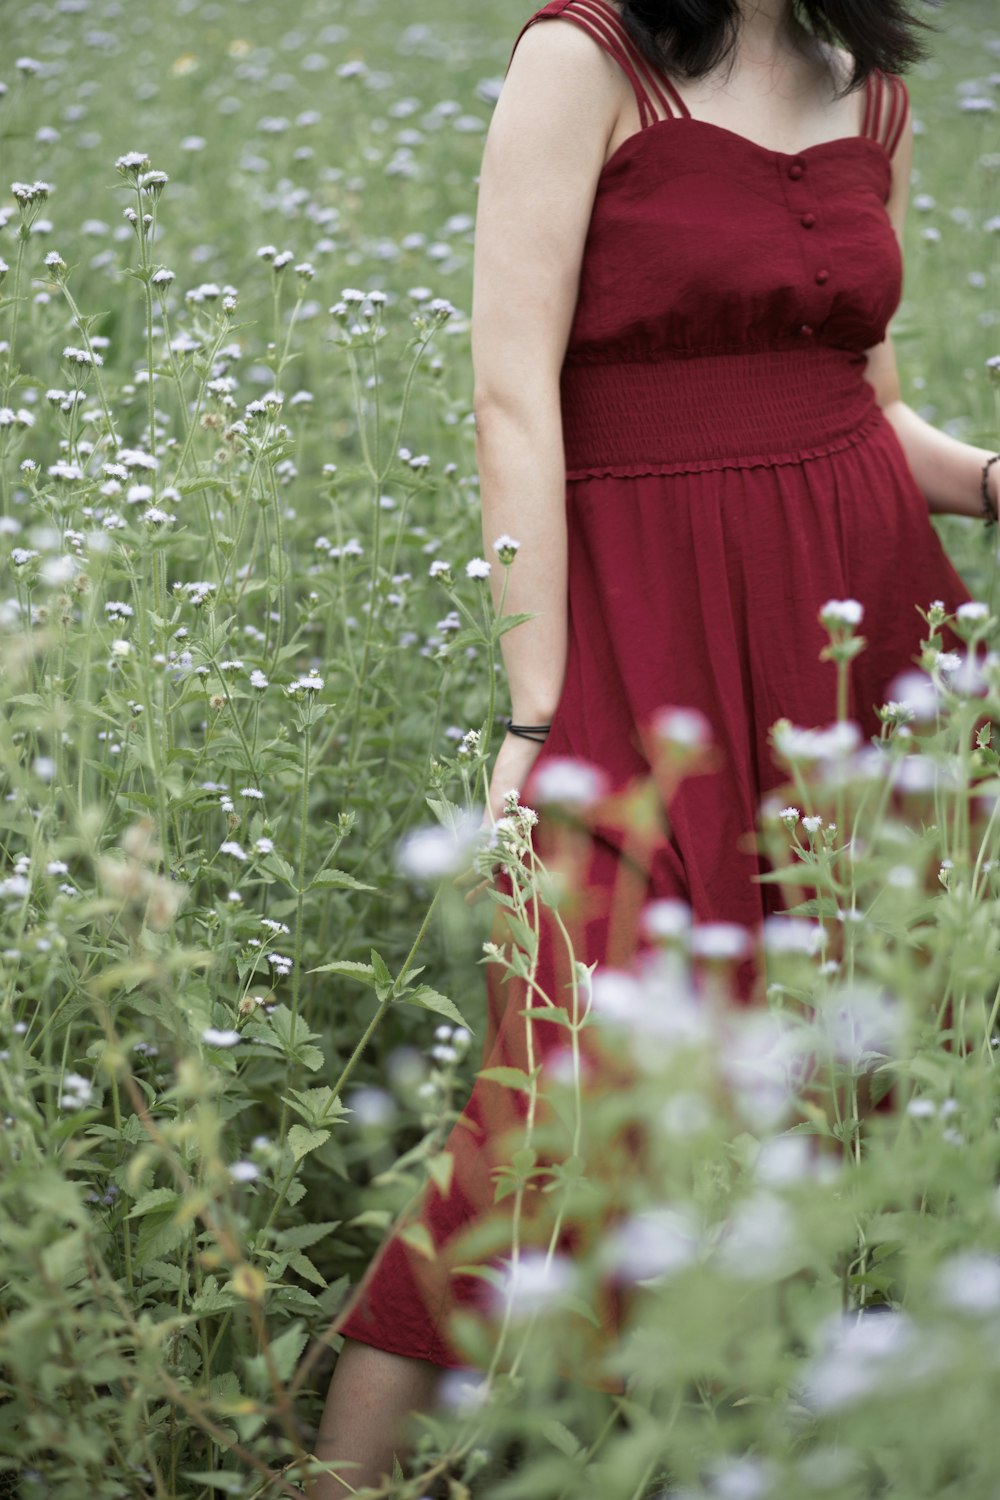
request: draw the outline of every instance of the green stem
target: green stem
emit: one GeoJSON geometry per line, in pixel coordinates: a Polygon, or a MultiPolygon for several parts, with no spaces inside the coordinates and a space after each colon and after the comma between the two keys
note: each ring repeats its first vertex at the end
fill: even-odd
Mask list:
{"type": "Polygon", "coordinates": [[[299,1007],[301,980],[301,963],[303,943],[305,875],[309,801],[311,724],[307,722],[304,731],[303,756],[296,889],[296,928],[294,941],[292,999],[289,1039],[290,1048],[294,1046],[296,1026],[299,1007]]]}
{"type": "MultiPolygon", "coordinates": [[[[127,1218],[123,1217],[121,1224],[124,1266],[126,1282],[130,1293],[135,1291],[134,1284],[132,1262],[131,1227],[127,1218]]],[[[113,1072],[111,1078],[113,1112],[120,1159],[124,1136],[117,1075],[113,1072]]]]}
{"type": "Polygon", "coordinates": [[[11,332],[7,351],[2,404],[7,405],[9,396],[13,383],[13,373],[21,297],[20,288],[25,248],[29,235],[28,225],[23,221],[18,232],[17,254],[15,261],[11,332]]]}

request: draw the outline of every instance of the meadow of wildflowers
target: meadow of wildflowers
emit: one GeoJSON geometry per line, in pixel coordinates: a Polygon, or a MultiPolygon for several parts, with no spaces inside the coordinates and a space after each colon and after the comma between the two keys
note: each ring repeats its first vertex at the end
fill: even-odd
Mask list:
{"type": "MultiPolygon", "coordinates": [[[[483,947],[496,901],[468,905],[449,877],[460,865],[507,866],[516,931],[530,930],[531,891],[548,887],[515,802],[493,849],[471,853],[504,700],[489,572],[518,566],[510,538],[484,553],[478,518],[468,339],[475,173],[511,41],[531,8],[347,2],[51,0],[6,15],[0,115],[0,1497],[155,1497],[295,1493],[338,1343],[332,1321],[390,1224],[441,1165],[440,1146],[471,1085],[483,1033],[483,961],[530,973],[530,951],[483,947]]],[[[953,623],[966,649],[940,650],[941,611],[925,600],[926,656],[894,684],[878,746],[861,744],[835,701],[826,726],[775,725],[788,796],[762,809],[761,834],[791,910],[759,935],[770,978],[767,1011],[733,1012],[725,988],[745,933],[691,930],[682,909],[649,911],[650,956],[636,973],[579,975],[566,1067],[520,1081],[542,1108],[506,1195],[519,1208],[542,1149],[550,1188],[540,1227],[576,1224],[591,1249],[575,1258],[528,1249],[497,1280],[496,1323],[459,1322],[476,1376],[455,1372],[391,1493],[526,1500],[997,1495],[1000,1269],[996,1052],[1000,1033],[997,535],[951,516],[935,522],[978,602],[953,623]],[[607,1368],[630,1380],[625,1398],[563,1380],[610,1285],[631,1309],[607,1368]],[[588,1093],[591,1048],[631,1086],[588,1093]],[[645,1142],[627,1173],[609,1144],[632,1130],[645,1142]]],[[[1000,27],[987,0],[956,0],[911,88],[919,134],[903,302],[894,329],[906,399],[944,429],[1000,447],[1000,27]]],[[[552,767],[541,794],[581,827],[601,788],[590,767],[552,767]]],[[[830,601],[831,653],[846,663],[865,633],[855,601],[830,601]]],[[[664,736],[698,745],[697,725],[670,723],[664,736]]]]}

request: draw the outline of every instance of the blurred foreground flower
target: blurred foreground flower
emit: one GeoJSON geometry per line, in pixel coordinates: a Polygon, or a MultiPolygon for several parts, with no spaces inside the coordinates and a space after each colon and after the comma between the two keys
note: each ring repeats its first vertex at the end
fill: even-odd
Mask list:
{"type": "Polygon", "coordinates": [[[483,839],[481,819],[474,813],[463,813],[452,827],[431,825],[411,831],[398,844],[396,854],[396,868],[411,881],[438,881],[457,874],[467,867],[471,856],[483,839]]]}

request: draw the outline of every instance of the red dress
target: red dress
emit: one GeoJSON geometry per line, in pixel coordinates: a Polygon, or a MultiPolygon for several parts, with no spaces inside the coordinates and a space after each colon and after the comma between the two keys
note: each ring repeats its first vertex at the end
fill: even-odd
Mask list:
{"type": "MultiPolygon", "coordinates": [[[[867,646],[851,664],[848,712],[866,735],[876,734],[889,680],[913,664],[927,627],[916,609],[940,598],[949,611],[971,596],[945,553],[901,446],[864,377],[865,350],[881,341],[902,294],[902,255],[885,207],[909,100],[901,78],[878,72],[869,77],[863,132],[783,154],[691,115],[664,75],[654,75],[605,0],[550,0],[526,24],[557,17],[585,28],[618,62],[635,90],[642,128],[621,144],[600,173],[582,261],[578,298],[561,376],[569,557],[569,644],[564,690],[535,771],[556,755],[600,765],[617,786],[648,769],[637,731],[661,705],[693,705],[706,716],[725,759],[719,770],[687,779],[669,805],[670,835],[655,852],[648,895],[690,902],[694,922],[729,921],[753,928],[780,906],[776,886],[753,882],[761,866],[747,839],[763,796],[788,778],[772,759],[767,730],[781,716],[803,726],[827,725],[835,718],[835,666],[818,658],[828,638],[816,615],[827,599],[860,600],[867,646]]],[[[450,1367],[470,1363],[447,1341],[448,1309],[481,1306],[489,1291],[483,1279],[448,1270],[471,1260],[458,1235],[490,1206],[501,1130],[518,1117],[522,1095],[480,1078],[446,1145],[455,1160],[450,1193],[429,1186],[419,1213],[439,1253],[433,1261],[395,1235],[386,1241],[339,1327],[350,1338],[450,1367]]],[[[519,1017],[525,990],[488,966],[489,1020],[482,1067],[526,1066],[525,1027],[534,1023],[536,1057],[565,1042],[564,1028],[519,1017]]],[[[608,926],[599,912],[579,925],[577,955],[589,963],[608,958],[608,926]]],[[[588,880],[595,890],[613,881],[616,858],[612,840],[597,845],[588,880]]],[[[549,994],[558,993],[556,946],[543,928],[540,977],[549,994]]],[[[613,1296],[599,1316],[611,1328],[617,1314],[613,1296]]]]}

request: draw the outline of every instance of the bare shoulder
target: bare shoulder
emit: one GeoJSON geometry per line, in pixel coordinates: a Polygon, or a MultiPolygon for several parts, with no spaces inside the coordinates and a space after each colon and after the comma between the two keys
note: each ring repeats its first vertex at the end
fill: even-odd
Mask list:
{"type": "Polygon", "coordinates": [[[491,147],[523,135],[525,149],[535,150],[541,142],[552,159],[575,157],[588,161],[591,171],[599,170],[605,149],[623,105],[627,82],[619,66],[591,33],[569,20],[566,12],[540,18],[522,32],[512,53],[490,127],[491,147]]]}
{"type": "Polygon", "coordinates": [[[610,96],[618,90],[621,72],[614,60],[587,29],[574,21],[571,13],[561,13],[537,19],[523,31],[509,60],[507,76],[532,74],[533,79],[545,73],[549,85],[566,90],[578,89],[602,90],[610,96]]]}

